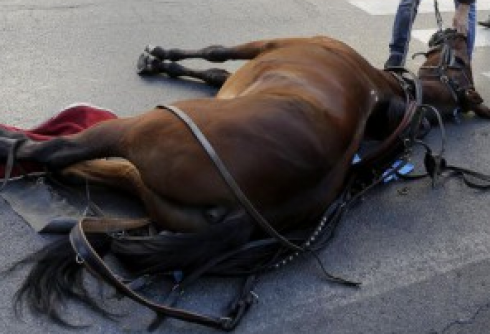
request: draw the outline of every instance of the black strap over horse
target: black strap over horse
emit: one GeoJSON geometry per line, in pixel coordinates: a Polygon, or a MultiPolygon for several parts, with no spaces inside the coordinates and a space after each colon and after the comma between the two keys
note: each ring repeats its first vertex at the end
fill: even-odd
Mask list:
{"type": "MultiPolygon", "coordinates": [[[[242,192],[212,147],[191,119],[182,111],[174,107],[162,107],[162,110],[171,111],[183,121],[202,145],[228,185],[244,208],[262,229],[269,235],[268,239],[252,241],[238,249],[233,250],[210,260],[176,284],[165,304],[155,303],[138,292],[133,283],[122,279],[107,266],[88,241],[86,234],[90,229],[90,219],[82,219],[70,232],[70,240],[77,255],[77,262],[85,265],[87,269],[114,287],[121,293],[155,311],[157,317],[149,329],[156,329],[166,316],[225,330],[232,330],[237,324],[257,297],[253,290],[257,275],[267,270],[279,268],[301,254],[311,254],[316,257],[316,252],[327,245],[333,234],[334,229],[351,204],[376,185],[381,183],[390,174],[397,174],[401,167],[391,168],[393,161],[400,159],[405,162],[413,145],[417,143],[417,134],[425,109],[421,107],[421,90],[417,78],[408,71],[393,73],[398,79],[406,94],[407,107],[403,118],[395,131],[373,151],[352,167],[343,193],[327,208],[316,226],[305,230],[295,231],[282,235],[273,229],[242,192]],[[211,316],[173,307],[186,286],[191,284],[205,273],[224,273],[231,275],[247,276],[242,288],[226,316],[211,316]]],[[[480,176],[470,171],[449,166],[441,156],[428,171],[429,176],[438,175],[439,171],[447,169],[473,177],[480,176]]],[[[327,274],[328,278],[334,281],[353,286],[358,284],[327,274]]],[[[13,167],[16,145],[14,145],[8,158],[8,169],[13,167]]],[[[490,183],[490,176],[485,179],[490,183]]]]}

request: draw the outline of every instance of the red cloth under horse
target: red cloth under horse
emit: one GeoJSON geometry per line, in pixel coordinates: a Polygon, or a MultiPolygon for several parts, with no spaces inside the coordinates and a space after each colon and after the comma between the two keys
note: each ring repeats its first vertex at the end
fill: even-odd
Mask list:
{"type": "MultiPolygon", "coordinates": [[[[33,140],[42,141],[50,139],[59,136],[74,134],[86,129],[99,122],[106,120],[118,118],[114,113],[105,109],[85,104],[76,104],[68,107],[42,124],[31,129],[23,129],[6,125],[0,125],[3,128],[24,133],[33,140]]],[[[23,162],[14,167],[11,176],[17,176],[23,173],[29,173],[41,171],[43,167],[39,164],[31,162],[23,162]]],[[[0,175],[4,176],[4,166],[0,164],[0,175]]]]}

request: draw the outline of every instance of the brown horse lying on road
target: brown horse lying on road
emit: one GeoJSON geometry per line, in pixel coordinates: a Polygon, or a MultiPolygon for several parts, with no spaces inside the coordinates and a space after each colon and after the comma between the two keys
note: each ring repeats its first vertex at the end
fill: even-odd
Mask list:
{"type": "MultiPolygon", "coordinates": [[[[0,138],[0,156],[6,159],[15,151],[15,161],[35,161],[43,164],[51,171],[70,181],[85,180],[122,189],[139,197],[145,206],[152,224],[159,231],[170,231],[180,238],[178,242],[172,239],[172,249],[162,245],[169,236],[167,232],[156,234],[152,241],[138,242],[98,232],[111,231],[116,229],[103,219],[89,228],[90,238],[98,240],[95,249],[103,254],[110,249],[125,265],[141,274],[179,270],[189,272],[219,255],[269,235],[277,239],[287,247],[303,249],[280,238],[290,231],[314,225],[345,188],[354,156],[365,138],[381,141],[389,137],[403,119],[412,92],[401,76],[375,68],[353,49],[341,42],[327,37],[264,40],[231,47],[212,46],[201,50],[187,51],[175,49],[151,48],[141,57],[139,65],[142,73],[165,73],[173,77],[190,76],[220,88],[216,96],[175,102],[172,107],[159,107],[137,116],[102,122],[75,135],[37,142],[15,133],[3,131],[0,138]],[[175,62],[187,58],[201,58],[214,62],[230,60],[249,60],[234,74],[219,69],[197,71],[186,68],[175,62]]],[[[488,118],[490,112],[474,89],[464,36],[452,34],[427,54],[427,61],[421,70],[422,101],[450,113],[457,107],[488,118]]],[[[21,290],[20,295],[32,300],[35,310],[59,319],[56,306],[68,284],[52,287],[52,281],[62,280],[53,275],[49,284],[39,278],[55,273],[53,266],[63,267],[57,275],[67,275],[83,268],[76,263],[75,252],[61,251],[70,244],[66,240],[63,246],[46,251],[21,290]]],[[[79,260],[88,260],[77,250],[79,260]]],[[[170,312],[166,315],[184,318],[170,312]]]]}

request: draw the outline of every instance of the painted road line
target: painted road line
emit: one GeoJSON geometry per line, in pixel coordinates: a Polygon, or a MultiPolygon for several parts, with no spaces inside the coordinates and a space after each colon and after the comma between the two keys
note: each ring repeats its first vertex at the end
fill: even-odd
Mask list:
{"type": "MultiPolygon", "coordinates": [[[[393,15],[396,13],[399,2],[399,0],[349,0],[348,2],[366,12],[372,15],[393,15]]],[[[434,2],[430,0],[421,0],[418,10],[419,13],[429,13],[434,12],[434,2]]],[[[453,0],[438,0],[439,8],[440,12],[453,12],[455,8],[453,0]]],[[[480,11],[486,10],[490,10],[490,1],[479,1],[477,4],[477,10],[480,11]]]]}

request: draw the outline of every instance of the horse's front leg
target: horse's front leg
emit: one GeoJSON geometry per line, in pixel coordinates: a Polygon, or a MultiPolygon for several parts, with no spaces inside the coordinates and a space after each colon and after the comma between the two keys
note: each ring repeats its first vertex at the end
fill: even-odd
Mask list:
{"type": "Polygon", "coordinates": [[[256,41],[229,47],[214,45],[200,49],[190,50],[176,49],[178,48],[167,49],[157,46],[147,46],[145,50],[138,60],[137,67],[138,73],[143,75],[152,74],[166,74],[172,77],[180,77],[185,76],[199,79],[210,85],[217,87],[221,87],[231,74],[227,71],[222,69],[214,68],[202,71],[190,69],[175,62],[186,59],[203,59],[212,62],[222,62],[230,60],[250,60],[262,53],[292,43],[296,43],[299,39],[291,38],[285,39],[277,39],[256,41]]]}
{"type": "Polygon", "coordinates": [[[165,74],[172,78],[185,77],[195,78],[201,80],[207,84],[214,87],[220,88],[231,74],[231,73],[223,69],[215,68],[204,70],[197,70],[186,67],[174,62],[165,62],[146,54],[143,54],[138,61],[138,73],[142,75],[149,74],[165,74]]]}
{"type": "Polygon", "coordinates": [[[148,45],[145,49],[144,53],[151,55],[161,61],[165,61],[165,60],[174,62],[186,59],[203,59],[212,62],[224,62],[230,60],[247,60],[255,58],[259,54],[273,45],[273,40],[265,40],[242,44],[230,47],[227,47],[219,45],[214,45],[199,49],[189,50],[174,48],[166,49],[159,46],[154,46],[148,45]]]}
{"type": "Polygon", "coordinates": [[[214,68],[203,70],[196,70],[181,65],[176,62],[183,59],[194,58],[199,58],[214,62],[221,62],[230,59],[231,52],[232,48],[225,48],[221,46],[211,46],[203,49],[195,50],[190,50],[172,49],[166,50],[160,47],[147,46],[143,54],[139,57],[137,65],[137,71],[140,75],[161,74],[165,74],[173,78],[184,77],[195,78],[201,80],[207,84],[214,87],[221,87],[231,74],[231,73],[223,69],[218,68],[214,68]]]}

